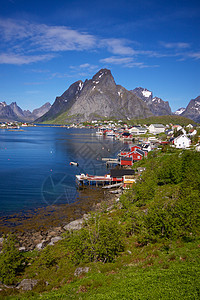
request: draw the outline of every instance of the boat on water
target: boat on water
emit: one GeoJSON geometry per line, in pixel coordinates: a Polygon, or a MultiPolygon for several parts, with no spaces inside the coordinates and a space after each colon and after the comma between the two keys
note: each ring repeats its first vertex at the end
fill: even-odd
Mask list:
{"type": "Polygon", "coordinates": [[[106,132],[106,136],[109,137],[115,137],[115,134],[113,130],[109,130],[106,132]]]}
{"type": "Polygon", "coordinates": [[[76,162],[70,162],[70,165],[74,166],[78,166],[79,164],[76,162]]]}
{"type": "Polygon", "coordinates": [[[97,132],[96,130],[96,135],[99,136],[103,136],[103,131],[99,130],[97,132]]]}

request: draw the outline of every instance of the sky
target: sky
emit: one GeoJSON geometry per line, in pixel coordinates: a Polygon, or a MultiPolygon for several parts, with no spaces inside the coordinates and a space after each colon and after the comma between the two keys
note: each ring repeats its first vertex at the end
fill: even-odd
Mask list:
{"type": "Polygon", "coordinates": [[[60,96],[74,81],[89,79],[102,68],[109,68],[116,82],[129,90],[139,87],[146,88],[165,101],[169,101],[172,111],[188,105],[189,101],[200,95],[200,0],[122,0],[91,0],[47,0],[0,0],[0,101],[4,101],[8,104],[15,101],[23,109],[32,110],[39,107],[48,101],[53,104],[56,96],[60,96]]]}

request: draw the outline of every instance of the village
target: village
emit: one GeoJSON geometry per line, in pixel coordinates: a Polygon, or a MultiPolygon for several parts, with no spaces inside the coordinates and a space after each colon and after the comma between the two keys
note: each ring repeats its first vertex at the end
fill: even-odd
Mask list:
{"type": "MultiPolygon", "coordinates": [[[[164,147],[170,147],[180,149],[192,149],[200,152],[200,147],[199,140],[200,142],[199,128],[195,125],[189,124],[186,126],[176,125],[170,124],[165,126],[162,124],[152,124],[148,126],[139,126],[141,125],[129,126],[126,124],[121,125],[119,120],[117,124],[112,121],[104,121],[104,123],[98,124],[98,121],[93,121],[91,127],[97,129],[96,136],[100,138],[111,138],[120,140],[129,145],[129,150],[119,152],[116,158],[101,158],[105,162],[107,167],[110,167],[110,174],[106,174],[105,176],[97,176],[85,174],[76,175],[76,179],[79,185],[83,186],[86,185],[91,185],[102,186],[102,188],[107,189],[118,188],[110,193],[114,193],[120,192],[120,189],[127,189],[131,187],[141,175],[144,168],[140,167],[134,170],[134,163],[147,158],[149,152],[158,149],[164,149],[164,147]]],[[[85,125],[74,125],[75,127],[79,126],[83,127],[85,125]]]]}
{"type": "Polygon", "coordinates": [[[14,121],[16,122],[9,121],[11,122],[0,122],[0,129],[20,129],[22,127],[26,127],[31,125],[25,122],[20,122],[14,121]]]}

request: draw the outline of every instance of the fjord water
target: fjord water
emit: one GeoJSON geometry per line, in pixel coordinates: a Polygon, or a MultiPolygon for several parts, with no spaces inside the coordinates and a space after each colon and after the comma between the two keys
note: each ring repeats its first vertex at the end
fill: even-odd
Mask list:
{"type": "Polygon", "coordinates": [[[123,146],[121,142],[108,138],[96,137],[94,129],[85,129],[58,127],[42,127],[24,127],[22,131],[16,130],[0,130],[0,216],[6,216],[12,214],[21,213],[50,205],[54,205],[66,203],[71,203],[80,197],[80,192],[76,189],[75,175],[83,173],[103,175],[108,172],[104,163],[101,159],[103,157],[116,157],[117,153],[123,146]],[[70,166],[70,161],[75,161],[79,163],[78,167],[70,166]]]}

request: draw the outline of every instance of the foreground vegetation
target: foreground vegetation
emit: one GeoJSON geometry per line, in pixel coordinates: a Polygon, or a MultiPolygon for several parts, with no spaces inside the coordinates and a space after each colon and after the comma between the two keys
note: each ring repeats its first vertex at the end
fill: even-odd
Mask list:
{"type": "Polygon", "coordinates": [[[199,237],[200,221],[200,202],[199,198],[200,190],[200,153],[186,150],[167,149],[150,153],[148,159],[136,164],[145,166],[146,170],[131,189],[122,195],[119,201],[108,208],[103,202],[101,212],[95,212],[85,221],[85,225],[81,230],[73,232],[67,232],[55,246],[47,246],[44,250],[29,252],[23,254],[16,250],[13,237],[8,238],[0,257],[0,280],[6,284],[13,284],[19,282],[24,278],[37,279],[37,284],[32,291],[24,292],[14,289],[8,289],[1,291],[2,297],[10,299],[145,299],[200,299],[200,286],[199,282],[200,270],[200,242],[199,237]]]}

